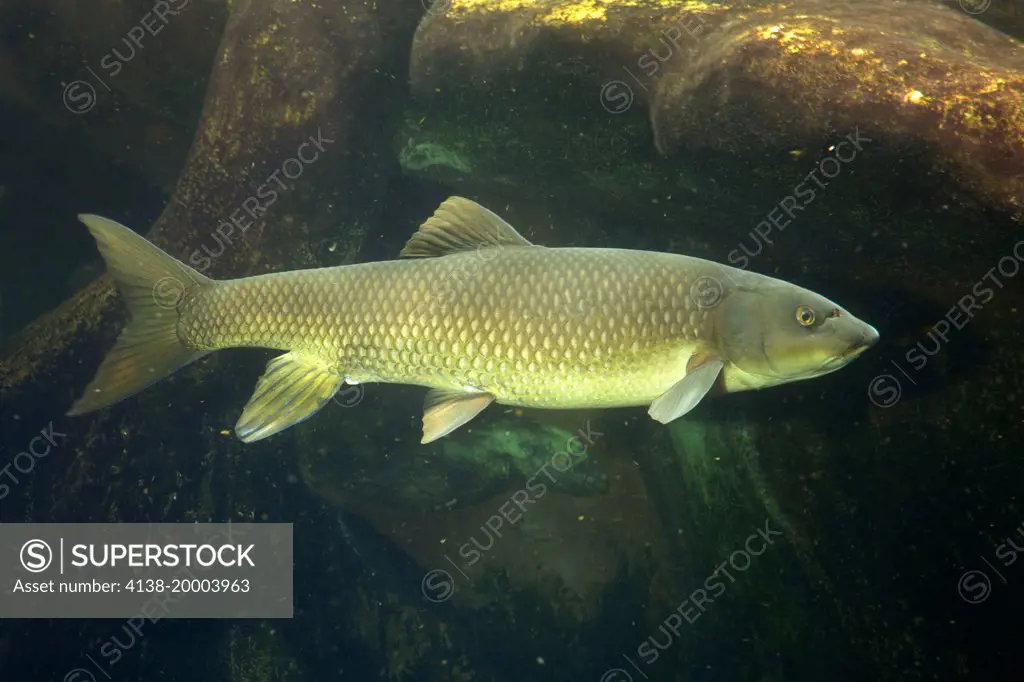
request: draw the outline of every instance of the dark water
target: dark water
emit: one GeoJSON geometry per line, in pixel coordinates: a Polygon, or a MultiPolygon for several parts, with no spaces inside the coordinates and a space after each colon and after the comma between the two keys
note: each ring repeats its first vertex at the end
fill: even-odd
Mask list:
{"type": "MultiPolygon", "coordinates": [[[[1015,680],[1021,675],[1024,521],[1017,493],[1022,476],[1021,293],[1024,62],[1020,10],[1005,3],[796,3],[787,11],[754,1],[733,8],[700,3],[398,3],[385,8],[348,0],[313,7],[291,2],[131,2],[113,6],[15,0],[0,10],[0,534],[24,523],[293,523],[292,618],[190,618],[174,609],[107,616],[101,603],[84,618],[0,616],[0,679],[21,680],[558,680],[618,682],[649,680],[1015,680]],[[878,329],[881,341],[849,366],[822,378],[706,400],[691,414],[665,427],[638,408],[558,412],[492,407],[465,429],[427,447],[419,444],[423,388],[381,385],[346,387],[311,420],[267,440],[244,446],[230,432],[272,352],[252,348],[215,354],[125,402],[84,418],[66,417],[125,322],[124,307],[100,281],[104,263],[76,215],[86,211],[119,220],[215,278],[393,258],[421,222],[454,193],[490,206],[536,244],[656,250],[699,256],[792,282],[832,298],[878,329]],[[843,70],[848,49],[865,49],[893,69],[902,55],[928,53],[941,60],[900,70],[900,108],[885,108],[886,90],[843,70]],[[822,17],[847,31],[837,54],[803,61],[822,17]],[[938,122],[907,108],[966,98],[971,115],[938,122]],[[717,38],[746,23],[780,53],[717,38]],[[840,88],[798,75],[839,73],[840,88]],[[770,70],[784,56],[792,82],[770,70]]],[[[22,570],[17,548],[5,539],[0,555],[0,606],[22,570]]]]}

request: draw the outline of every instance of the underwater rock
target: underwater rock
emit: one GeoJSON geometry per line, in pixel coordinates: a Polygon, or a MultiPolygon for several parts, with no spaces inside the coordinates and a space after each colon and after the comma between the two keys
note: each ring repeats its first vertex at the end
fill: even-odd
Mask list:
{"type": "Polygon", "coordinates": [[[81,137],[116,163],[125,164],[170,194],[189,146],[228,11],[228,3],[211,0],[129,0],[122,2],[82,3],[71,0],[11,0],[0,4],[0,100],[24,112],[51,130],[81,137]]]}
{"type": "Polygon", "coordinates": [[[417,143],[413,140],[409,141],[399,154],[399,160],[403,168],[415,171],[430,169],[436,174],[439,168],[442,172],[449,169],[461,174],[468,174],[473,171],[468,162],[462,158],[459,154],[440,145],[429,142],[417,143]]]}
{"type": "MultiPolygon", "coordinates": [[[[646,108],[654,147],[686,168],[688,155],[701,150],[740,155],[824,144],[838,131],[861,131],[882,149],[895,150],[918,146],[930,157],[933,170],[953,179],[962,190],[1012,215],[1024,195],[1024,146],[1020,142],[1024,124],[1024,46],[972,18],[971,14],[925,0],[897,3],[804,1],[792,6],[755,0],[735,3],[693,2],[505,2],[495,5],[475,0],[453,0],[421,23],[413,46],[411,74],[413,91],[426,109],[419,120],[460,120],[460,129],[492,134],[489,123],[510,111],[542,164],[548,159],[541,150],[562,149],[552,132],[594,129],[601,117],[619,119],[621,134],[633,141],[639,101],[646,108]],[[581,111],[581,96],[593,105],[581,111]]],[[[474,168],[485,167],[482,159],[469,159],[474,168]]]]}
{"type": "MultiPolygon", "coordinates": [[[[345,463],[331,462],[324,452],[303,460],[321,472],[343,471],[327,488],[321,481],[307,479],[324,499],[348,512],[343,534],[353,550],[377,577],[390,581],[389,591],[404,593],[413,588],[412,602],[450,603],[456,610],[492,608],[503,619],[516,616],[509,593],[514,591],[523,604],[546,604],[569,626],[592,623],[624,567],[634,572],[634,578],[664,568],[661,527],[634,461],[610,438],[609,421],[581,419],[578,413],[567,412],[563,424],[579,424],[578,428],[541,423],[525,418],[487,420],[422,449],[383,455],[367,474],[366,489],[352,484],[345,463]],[[458,495],[432,508],[412,509],[411,483],[419,477],[427,479],[419,493],[434,492],[431,502],[443,493],[458,495]],[[395,575],[396,558],[386,558],[385,547],[404,554],[412,578],[395,575]],[[448,452],[432,447],[451,440],[448,452]]],[[[329,433],[317,437],[330,442],[329,433]]],[[[643,591],[650,589],[645,575],[643,591]]]]}
{"type": "Polygon", "coordinates": [[[408,513],[442,509],[457,509],[475,505],[508,489],[539,484],[567,494],[586,496],[608,492],[607,477],[587,466],[587,448],[576,434],[564,429],[527,420],[500,420],[475,427],[423,447],[413,438],[395,439],[380,422],[381,439],[367,434],[367,415],[358,416],[358,410],[371,411],[370,405],[362,405],[316,428],[297,427],[302,445],[298,456],[305,483],[327,501],[347,510],[373,507],[385,498],[390,508],[408,513]],[[344,451],[339,453],[338,443],[345,443],[344,451]]]}
{"type": "MultiPolygon", "coordinates": [[[[658,501],[663,518],[675,520],[682,543],[668,545],[673,567],[691,576],[697,589],[730,596],[715,608],[719,616],[704,621],[705,632],[722,627],[721,638],[734,637],[738,619],[758,634],[753,645],[766,659],[770,652],[808,647],[835,650],[845,638],[859,634],[847,606],[833,596],[834,588],[826,572],[819,564],[806,530],[787,515],[787,504],[777,498],[779,488],[766,478],[757,439],[765,430],[759,423],[740,419],[722,420],[720,414],[729,408],[717,400],[704,410],[704,419],[679,419],[667,426],[675,456],[646,458],[642,469],[647,488],[658,501]],[[830,620],[843,620],[845,633],[817,625],[808,604],[818,601],[830,620]],[[780,581],[771,577],[799,570],[801,579],[780,581]],[[755,613],[742,616],[743,602],[760,606],[755,613]],[[721,562],[704,577],[706,558],[721,562]],[[737,608],[735,616],[727,612],[737,608]]],[[[684,649],[679,655],[700,664],[701,651],[684,649]]],[[[691,604],[689,619],[700,620],[706,608],[691,604]]]]}

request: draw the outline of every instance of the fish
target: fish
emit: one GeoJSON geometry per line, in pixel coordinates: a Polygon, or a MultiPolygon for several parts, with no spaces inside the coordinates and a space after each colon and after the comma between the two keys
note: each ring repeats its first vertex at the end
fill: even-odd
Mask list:
{"type": "Polygon", "coordinates": [[[93,214],[78,216],[91,233],[131,317],[69,415],[81,415],[118,403],[215,350],[250,346],[285,352],[269,361],[233,431],[245,443],[257,442],[312,417],[344,387],[376,382],[425,386],[421,444],[434,442],[469,422],[493,403],[520,408],[561,409],[647,407],[650,418],[666,424],[690,412],[707,396],[759,389],[822,376],[842,368],[878,341],[878,331],[826,297],[779,279],[682,254],[612,248],[550,247],[532,244],[497,214],[469,199],[452,195],[414,233],[395,260],[280,272],[227,280],[213,280],[159,249],[126,226],[93,214]]]}

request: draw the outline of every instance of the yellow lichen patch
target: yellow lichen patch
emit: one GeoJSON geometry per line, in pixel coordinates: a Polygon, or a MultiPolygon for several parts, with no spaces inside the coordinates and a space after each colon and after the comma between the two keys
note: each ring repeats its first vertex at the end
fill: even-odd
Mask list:
{"type": "Polygon", "coordinates": [[[301,108],[290,105],[286,106],[282,117],[284,122],[292,124],[297,124],[305,122],[311,118],[315,110],[315,98],[309,97],[301,108]]]}
{"type": "Polygon", "coordinates": [[[809,27],[801,26],[794,27],[784,24],[774,24],[774,25],[758,27],[755,32],[758,37],[764,40],[773,40],[785,48],[787,52],[794,54],[805,51],[824,51],[837,56],[839,52],[832,40],[822,38],[817,30],[809,27]]]}
{"type": "Polygon", "coordinates": [[[912,90],[903,95],[903,101],[909,103],[917,104],[918,103],[922,103],[925,98],[923,93],[918,90],[912,90]]]}
{"type": "Polygon", "coordinates": [[[592,22],[605,22],[608,11],[623,8],[676,9],[687,12],[706,13],[725,11],[731,8],[727,5],[699,0],[574,0],[567,2],[528,0],[452,0],[446,15],[456,18],[472,14],[485,13],[512,13],[532,10],[536,13],[533,19],[534,23],[550,26],[581,25],[592,22]]]}
{"type": "Polygon", "coordinates": [[[992,78],[979,90],[979,94],[986,94],[996,92],[1002,89],[1006,82],[1006,80],[1002,78],[992,78]]]}
{"type": "Polygon", "coordinates": [[[250,85],[266,84],[270,82],[269,73],[265,67],[257,65],[253,69],[249,79],[250,85]]]}
{"type": "Polygon", "coordinates": [[[798,51],[804,44],[808,43],[808,38],[814,36],[814,32],[806,29],[794,29],[783,32],[779,40],[780,44],[786,46],[791,51],[798,51]]]}
{"type": "Polygon", "coordinates": [[[863,56],[868,53],[862,48],[854,48],[850,50],[851,54],[858,57],[863,56]]]}
{"type": "Polygon", "coordinates": [[[278,24],[269,24],[264,31],[255,36],[252,40],[252,46],[264,46],[270,43],[272,39],[272,34],[276,32],[279,28],[278,24]]]}
{"type": "Polygon", "coordinates": [[[606,17],[606,3],[590,0],[585,2],[572,3],[552,8],[551,12],[539,18],[542,23],[550,25],[573,24],[581,24],[593,21],[604,21],[606,17]]]}
{"type": "Polygon", "coordinates": [[[980,130],[995,130],[999,129],[1024,131],[1024,121],[1005,120],[994,117],[990,111],[980,108],[977,100],[973,97],[960,94],[954,94],[940,102],[941,107],[942,125],[955,124],[971,129],[980,130]]]}

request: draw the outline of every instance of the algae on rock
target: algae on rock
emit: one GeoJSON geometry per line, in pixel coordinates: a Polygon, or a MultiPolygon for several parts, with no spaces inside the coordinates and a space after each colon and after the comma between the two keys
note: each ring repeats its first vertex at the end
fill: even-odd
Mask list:
{"type": "MultiPolygon", "coordinates": [[[[356,430],[364,430],[365,416],[359,420],[335,419],[330,425],[315,429],[297,428],[302,446],[299,450],[300,467],[306,484],[326,500],[343,508],[371,504],[386,498],[395,506],[413,511],[443,508],[454,509],[474,505],[514,486],[537,479],[553,489],[575,495],[594,495],[608,490],[604,476],[586,471],[586,451],[569,452],[573,434],[561,428],[514,419],[497,420],[473,426],[427,446],[410,439],[404,444],[389,438],[387,445],[356,430]],[[542,469],[566,466],[565,473],[543,475],[542,469]]],[[[363,404],[360,409],[371,410],[371,406],[363,404]]]]}

